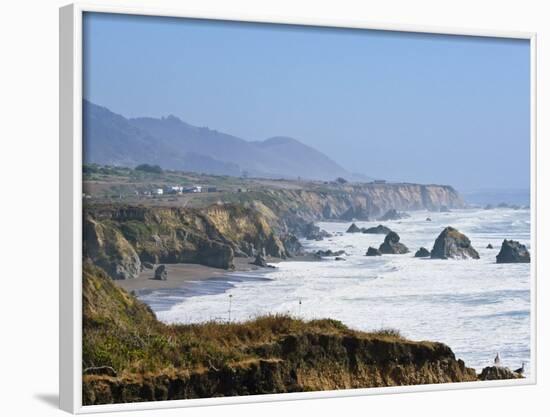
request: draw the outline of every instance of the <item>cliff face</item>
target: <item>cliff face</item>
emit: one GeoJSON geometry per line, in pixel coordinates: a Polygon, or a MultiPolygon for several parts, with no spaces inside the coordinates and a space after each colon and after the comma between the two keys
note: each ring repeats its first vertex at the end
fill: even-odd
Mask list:
{"type": "Polygon", "coordinates": [[[151,311],[135,298],[113,284],[101,270],[86,264],[84,272],[83,339],[83,400],[85,405],[112,403],[309,391],[320,390],[471,381],[476,380],[475,371],[456,358],[450,348],[440,343],[410,341],[389,332],[365,333],[351,330],[335,320],[318,320],[307,322],[284,316],[268,316],[244,323],[167,326],[157,321],[151,311]]]}
{"type": "Polygon", "coordinates": [[[259,251],[271,256],[282,258],[287,256],[286,250],[266,219],[259,211],[234,205],[222,205],[199,210],[195,209],[156,207],[152,208],[125,206],[99,206],[86,209],[84,213],[84,256],[103,269],[114,279],[125,279],[137,277],[141,268],[141,262],[164,263],[195,263],[219,268],[232,269],[234,256],[252,256],[259,251]]]}
{"type": "Polygon", "coordinates": [[[423,210],[439,211],[443,207],[458,209],[465,207],[465,203],[459,194],[451,186],[408,184],[361,184],[333,188],[309,190],[266,190],[255,197],[262,201],[267,200],[267,206],[275,206],[280,212],[296,214],[301,218],[310,221],[317,221],[321,219],[345,220],[358,219],[371,219],[382,214],[391,209],[402,211],[423,210]],[[269,196],[263,197],[264,192],[269,196]]]}
{"type": "Polygon", "coordinates": [[[168,374],[135,374],[118,377],[99,375],[85,376],[83,390],[85,405],[125,402],[155,401],[226,396],[249,395],[378,387],[476,381],[475,370],[466,367],[462,361],[456,360],[453,353],[447,346],[436,343],[418,343],[405,341],[389,342],[382,340],[370,340],[362,336],[340,336],[327,334],[308,333],[300,335],[281,336],[280,340],[269,346],[269,356],[251,359],[240,363],[227,364],[220,369],[211,368],[194,371],[178,371],[168,374]]]}
{"type": "Polygon", "coordinates": [[[295,236],[305,235],[310,223],[323,219],[344,220],[373,218],[390,209],[405,210],[429,209],[438,211],[441,207],[460,208],[465,204],[452,187],[432,185],[400,184],[363,184],[310,190],[277,188],[233,194],[234,202],[198,208],[103,205],[88,207],[84,213],[84,256],[102,268],[114,279],[129,279],[138,276],[142,262],[163,263],[196,263],[219,268],[232,269],[234,256],[254,256],[258,253],[279,258],[290,256],[300,249],[295,236]]]}

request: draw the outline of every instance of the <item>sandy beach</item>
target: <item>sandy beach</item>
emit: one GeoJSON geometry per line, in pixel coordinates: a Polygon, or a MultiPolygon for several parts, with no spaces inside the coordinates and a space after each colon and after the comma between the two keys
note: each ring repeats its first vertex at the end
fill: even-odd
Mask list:
{"type": "MultiPolygon", "coordinates": [[[[119,280],[113,281],[120,287],[128,291],[135,291],[163,289],[174,289],[183,287],[186,283],[215,278],[234,272],[243,272],[264,269],[251,264],[255,258],[234,258],[235,270],[227,270],[205,266],[198,264],[165,264],[168,275],[167,281],[157,280],[154,279],[154,269],[144,269],[137,278],[128,280],[119,280]]],[[[306,255],[289,259],[293,261],[313,261],[314,257],[306,255]]],[[[282,261],[281,259],[267,257],[267,262],[274,265],[282,261]]]]}

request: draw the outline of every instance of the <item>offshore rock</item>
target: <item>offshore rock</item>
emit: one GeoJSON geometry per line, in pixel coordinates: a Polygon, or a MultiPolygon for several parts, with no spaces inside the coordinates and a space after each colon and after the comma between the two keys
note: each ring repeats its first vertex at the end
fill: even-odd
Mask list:
{"type": "Polygon", "coordinates": [[[505,239],[502,244],[501,249],[499,253],[496,257],[497,263],[530,263],[530,254],[525,245],[522,244],[517,241],[509,240],[505,239]]]}
{"type": "Polygon", "coordinates": [[[431,254],[431,259],[479,259],[479,254],[472,246],[469,238],[454,228],[449,226],[444,229],[435,241],[431,254]]]}
{"type": "Polygon", "coordinates": [[[415,253],[415,257],[430,257],[430,251],[423,247],[422,247],[415,253]]]}
{"type": "Polygon", "coordinates": [[[382,254],[379,250],[373,247],[369,247],[365,255],[366,256],[381,256],[382,254]]]}
{"type": "Polygon", "coordinates": [[[380,245],[379,250],[382,254],[405,254],[409,252],[408,248],[403,244],[399,242],[400,238],[398,234],[392,231],[386,236],[384,242],[380,245]]]}
{"type": "Polygon", "coordinates": [[[352,223],[346,231],[346,233],[357,233],[361,232],[361,229],[354,223],[352,223]]]}
{"type": "Polygon", "coordinates": [[[375,227],[365,228],[361,229],[362,233],[369,234],[382,234],[386,235],[391,232],[391,229],[387,227],[382,225],[379,225],[375,227]]]}

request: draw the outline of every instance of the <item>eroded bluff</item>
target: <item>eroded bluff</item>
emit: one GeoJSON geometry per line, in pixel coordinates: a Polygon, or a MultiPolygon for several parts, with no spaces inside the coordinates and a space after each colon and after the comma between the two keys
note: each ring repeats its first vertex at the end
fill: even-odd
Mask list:
{"type": "Polygon", "coordinates": [[[84,241],[84,256],[103,269],[114,279],[124,279],[135,278],[141,270],[141,262],[162,263],[195,263],[218,268],[232,269],[234,256],[253,256],[257,253],[285,259],[289,253],[263,214],[257,210],[236,205],[226,204],[197,209],[170,207],[102,206],[88,207],[84,213],[83,235],[84,241]]]}
{"type": "Polygon", "coordinates": [[[86,262],[83,277],[83,401],[85,405],[113,403],[293,392],[471,381],[477,380],[475,371],[456,358],[451,349],[442,343],[409,341],[393,331],[368,333],[351,330],[340,322],[328,319],[304,321],[287,316],[263,316],[246,322],[230,323],[213,322],[188,325],[166,325],[158,321],[151,310],[133,296],[115,285],[102,270],[86,262]]]}

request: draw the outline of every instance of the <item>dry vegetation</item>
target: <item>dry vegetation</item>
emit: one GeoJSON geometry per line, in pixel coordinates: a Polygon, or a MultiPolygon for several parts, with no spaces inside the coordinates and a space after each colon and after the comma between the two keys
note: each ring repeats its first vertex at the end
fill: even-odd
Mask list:
{"type": "Polygon", "coordinates": [[[231,323],[210,322],[202,324],[178,325],[166,325],[158,321],[149,307],[113,284],[109,278],[102,270],[86,264],[84,270],[83,292],[84,296],[83,336],[83,368],[109,366],[119,372],[124,371],[132,373],[139,372],[168,371],[172,369],[199,369],[205,367],[219,368],[231,364],[257,358],[255,347],[268,345],[287,335],[298,335],[308,333],[343,336],[359,336],[366,339],[371,338],[390,341],[404,340],[396,330],[386,329],[370,334],[350,330],[339,321],[328,319],[305,321],[283,315],[271,315],[259,317],[252,321],[231,323]]]}

